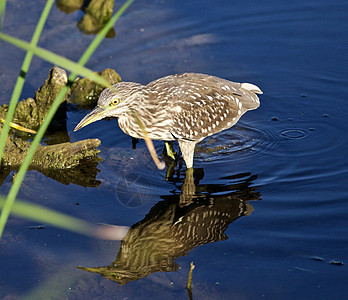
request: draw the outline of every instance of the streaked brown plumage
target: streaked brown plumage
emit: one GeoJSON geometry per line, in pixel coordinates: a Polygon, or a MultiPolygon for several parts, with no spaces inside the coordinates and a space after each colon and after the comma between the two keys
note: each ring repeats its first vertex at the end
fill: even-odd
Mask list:
{"type": "Polygon", "coordinates": [[[144,138],[141,129],[133,118],[132,111],[136,112],[143,123],[150,138],[156,140],[172,141],[177,140],[187,167],[191,168],[193,164],[193,154],[196,143],[213,134],[232,127],[246,111],[258,108],[260,103],[256,93],[262,94],[261,90],[255,85],[248,83],[239,83],[233,82],[213,76],[195,73],[186,73],[167,76],[151,82],[145,86],[137,83],[127,82],[120,82],[104,90],[99,98],[97,107],[82,120],[75,128],[75,131],[93,122],[106,117],[117,117],[120,128],[127,134],[135,138],[144,138]]]}

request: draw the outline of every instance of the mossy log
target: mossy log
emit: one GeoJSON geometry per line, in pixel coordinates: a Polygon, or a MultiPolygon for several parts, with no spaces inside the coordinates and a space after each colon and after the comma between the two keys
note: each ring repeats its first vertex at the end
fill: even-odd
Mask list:
{"type": "MultiPolygon", "coordinates": [[[[114,0],[90,0],[86,1],[82,0],[58,0],[56,3],[59,10],[69,14],[77,10],[81,9],[84,13],[83,17],[78,21],[77,26],[82,33],[89,34],[95,34],[99,32],[111,18],[113,13],[114,4],[114,0]]],[[[115,31],[112,27],[106,35],[107,38],[111,38],[116,35],[115,31]]]]}
{"type": "MultiPolygon", "coordinates": [[[[100,140],[96,139],[87,139],[73,143],[67,142],[70,138],[66,129],[66,101],[69,95],[69,101],[73,103],[79,103],[83,106],[94,106],[100,93],[103,88],[87,79],[77,79],[72,85],[70,93],[65,98],[54,119],[53,123],[50,127],[48,145],[39,145],[39,146],[31,162],[30,169],[38,170],[46,175],[53,177],[57,180],[65,183],[72,182],[76,183],[81,182],[81,178],[75,179],[65,171],[74,169],[74,175],[81,176],[80,171],[76,171],[76,169],[82,161],[87,162],[93,162],[93,172],[89,172],[89,175],[85,174],[87,178],[82,185],[88,186],[97,184],[94,176],[94,183],[91,174],[96,177],[97,171],[95,162],[99,160],[97,155],[100,151],[97,149],[100,144],[100,140]],[[49,170],[60,170],[59,174],[63,174],[63,177],[59,177],[57,172],[53,173],[49,170]],[[65,141],[64,143],[55,143],[56,140],[65,141]]],[[[53,67],[50,72],[48,77],[43,86],[39,88],[35,94],[34,98],[29,98],[18,103],[14,116],[13,122],[26,128],[36,130],[40,127],[50,107],[63,86],[67,85],[67,76],[65,71],[57,67],[53,67]]],[[[6,144],[1,163],[2,172],[1,172],[0,184],[4,179],[3,177],[8,175],[10,171],[18,169],[25,157],[31,145],[30,140],[34,135],[12,129],[6,144]]],[[[119,75],[113,70],[107,69],[99,73],[112,84],[120,81],[119,75]]],[[[8,105],[4,105],[0,107],[0,118],[5,120],[8,105]]],[[[2,127],[0,122],[0,133],[2,127]]]]}
{"type": "MultiPolygon", "coordinates": [[[[85,14],[82,18],[77,24],[79,29],[86,34],[93,34],[98,33],[111,18],[113,12],[114,0],[91,0],[85,10],[85,14]]],[[[116,34],[113,29],[108,33],[108,37],[112,37],[116,34]]]]}
{"type": "Polygon", "coordinates": [[[81,9],[84,4],[85,1],[83,0],[58,0],[56,3],[57,7],[62,11],[68,14],[69,14],[79,9],[81,9]]]}
{"type": "MultiPolygon", "coordinates": [[[[80,107],[85,108],[91,108],[96,106],[98,98],[101,92],[104,88],[93,81],[92,81],[87,78],[78,78],[73,82],[68,99],[67,98],[68,103],[72,103],[76,104],[80,107]]],[[[98,74],[106,80],[112,85],[117,83],[121,81],[121,76],[113,70],[108,68],[96,74],[98,74]]]]}

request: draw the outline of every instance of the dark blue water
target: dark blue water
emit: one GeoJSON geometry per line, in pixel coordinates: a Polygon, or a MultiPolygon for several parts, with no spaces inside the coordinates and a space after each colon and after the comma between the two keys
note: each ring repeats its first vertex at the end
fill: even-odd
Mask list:
{"type": "MultiPolygon", "coordinates": [[[[10,299],[188,299],[186,285],[190,261],[194,263],[192,296],[196,299],[347,299],[348,227],[348,137],[347,133],[348,97],[348,21],[346,1],[203,1],[136,1],[116,25],[116,38],[105,40],[87,65],[93,69],[115,68],[124,80],[145,83],[165,75],[190,71],[212,74],[234,81],[255,83],[263,90],[260,108],[243,116],[236,126],[201,142],[194,161],[195,172],[191,181],[177,165],[166,179],[166,171],[156,171],[143,142],[138,143],[136,152],[131,149],[131,139],[118,128],[116,121],[100,121],[75,133],[71,131],[87,111],[70,111],[67,122],[72,141],[97,137],[102,141],[100,157],[105,159],[98,166],[99,188],[85,188],[74,184],[64,185],[35,171],[28,172],[18,198],[41,204],[92,222],[133,226],[123,243],[97,240],[47,226],[44,230],[29,229],[37,224],[14,218],[10,219],[1,243],[0,298],[10,299]],[[108,267],[115,263],[125,272],[118,277],[130,282],[121,286],[102,276],[75,267],[108,267]],[[195,184],[197,198],[191,199],[183,189],[188,183],[195,184]],[[180,205],[184,200],[192,201],[188,207],[180,205]],[[189,232],[194,227],[196,236],[189,232]]],[[[67,15],[54,8],[39,44],[76,61],[93,37],[82,35],[75,26],[82,12],[67,15]]],[[[9,0],[3,32],[29,40],[44,4],[9,0]]],[[[0,43],[0,104],[8,102],[23,56],[21,51],[0,43]]],[[[42,84],[51,66],[34,58],[22,97],[29,97],[42,84]]],[[[0,188],[2,194],[6,194],[11,185],[10,176],[0,188]]],[[[155,142],[159,154],[163,144],[155,142]]]]}

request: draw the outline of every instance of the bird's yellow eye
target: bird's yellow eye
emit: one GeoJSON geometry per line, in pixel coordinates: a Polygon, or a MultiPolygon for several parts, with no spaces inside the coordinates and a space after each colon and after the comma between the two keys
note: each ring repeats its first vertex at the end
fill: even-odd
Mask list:
{"type": "Polygon", "coordinates": [[[110,105],[115,106],[119,104],[119,99],[116,98],[114,99],[110,102],[110,105]]]}

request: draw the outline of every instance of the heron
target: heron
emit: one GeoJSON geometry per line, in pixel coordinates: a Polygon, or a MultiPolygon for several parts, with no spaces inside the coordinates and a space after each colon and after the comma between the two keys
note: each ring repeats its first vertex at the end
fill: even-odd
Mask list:
{"type": "Polygon", "coordinates": [[[107,117],[114,117],[118,119],[119,126],[123,132],[132,137],[138,139],[144,138],[143,131],[134,117],[134,111],[143,124],[149,137],[153,140],[164,140],[168,156],[175,158],[175,152],[172,146],[173,141],[177,140],[187,169],[192,168],[195,145],[205,138],[234,126],[245,112],[258,108],[260,104],[257,94],[262,94],[261,88],[253,84],[234,82],[211,75],[195,73],[182,73],[163,77],[144,85],[133,82],[120,82],[103,90],[99,97],[97,106],[79,122],[74,131],[78,130],[91,123],[107,117]]]}

